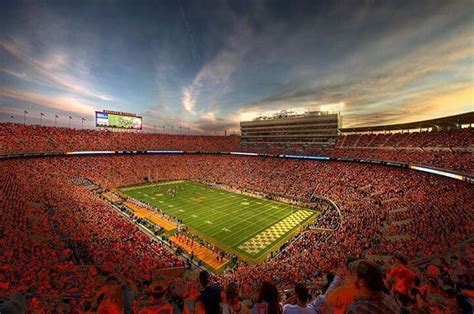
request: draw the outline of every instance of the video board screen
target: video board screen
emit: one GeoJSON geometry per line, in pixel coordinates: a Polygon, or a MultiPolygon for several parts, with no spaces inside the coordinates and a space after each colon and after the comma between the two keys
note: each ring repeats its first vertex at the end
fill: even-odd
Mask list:
{"type": "Polygon", "coordinates": [[[142,129],[142,117],[122,115],[105,112],[96,112],[96,127],[112,127],[116,128],[137,129],[142,129]]]}

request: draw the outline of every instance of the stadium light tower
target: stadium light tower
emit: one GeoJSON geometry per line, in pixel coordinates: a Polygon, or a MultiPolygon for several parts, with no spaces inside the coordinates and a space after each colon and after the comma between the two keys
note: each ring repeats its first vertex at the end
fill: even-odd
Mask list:
{"type": "Polygon", "coordinates": [[[13,121],[15,118],[12,114],[10,117],[13,121]]]}
{"type": "Polygon", "coordinates": [[[26,110],[24,110],[24,123],[26,126],[26,116],[28,113],[28,111],[26,110]]]}
{"type": "Polygon", "coordinates": [[[71,128],[71,124],[72,116],[69,116],[69,128],[71,128]]]}
{"type": "Polygon", "coordinates": [[[55,115],[55,127],[57,127],[57,121],[59,117],[56,113],[55,115]]]}
{"type": "Polygon", "coordinates": [[[84,121],[86,121],[86,119],[82,117],[81,118],[82,128],[83,130],[84,125],[84,121]]]}
{"type": "Polygon", "coordinates": [[[46,115],[45,114],[41,112],[40,113],[40,124],[42,127],[42,117],[46,115]]]}

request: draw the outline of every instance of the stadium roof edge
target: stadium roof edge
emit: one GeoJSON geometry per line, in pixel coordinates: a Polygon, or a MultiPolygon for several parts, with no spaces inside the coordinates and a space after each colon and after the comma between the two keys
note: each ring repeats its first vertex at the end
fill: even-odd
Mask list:
{"type": "Polygon", "coordinates": [[[450,116],[426,120],[404,123],[387,125],[383,125],[360,127],[344,128],[340,128],[340,131],[344,133],[347,132],[367,132],[390,131],[401,130],[414,129],[435,127],[438,128],[444,128],[450,126],[455,126],[463,124],[474,124],[474,111],[469,112],[450,116]]]}

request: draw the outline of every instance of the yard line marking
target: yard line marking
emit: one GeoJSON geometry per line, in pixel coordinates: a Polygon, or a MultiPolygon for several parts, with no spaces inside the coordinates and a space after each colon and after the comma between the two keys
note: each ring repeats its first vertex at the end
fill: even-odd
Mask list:
{"type": "MultiPolygon", "coordinates": [[[[235,248],[275,225],[294,213],[290,208],[291,205],[270,200],[262,200],[258,197],[239,195],[234,192],[222,191],[212,187],[204,187],[192,182],[185,182],[184,184],[189,190],[178,190],[177,198],[172,198],[166,194],[162,199],[169,203],[174,204],[175,208],[164,209],[164,211],[171,215],[180,217],[185,221],[191,217],[195,218],[199,215],[189,213],[180,207],[191,210],[189,212],[203,213],[202,218],[207,219],[203,221],[193,221],[189,226],[202,232],[207,236],[216,240],[224,245],[235,248]],[[206,201],[200,204],[190,202],[187,198],[199,196],[206,196],[206,201]],[[201,192],[197,192],[197,189],[208,190],[201,192]],[[225,237],[222,232],[228,233],[225,237]],[[217,224],[212,222],[217,220],[217,224]],[[231,229],[236,231],[232,233],[231,229]],[[241,204],[248,203],[248,205],[241,204]]],[[[161,190],[148,188],[144,191],[137,191],[139,195],[145,192],[155,194],[161,190]]],[[[163,200],[152,202],[154,204],[163,203],[163,200]]],[[[142,194],[137,199],[144,198],[142,194]]],[[[310,216],[315,213],[311,211],[310,216]]],[[[308,214],[307,210],[302,211],[308,214]]],[[[298,210],[303,209],[298,206],[298,210]]]]}
{"type": "MultiPolygon", "coordinates": [[[[255,226],[257,227],[256,233],[266,227],[270,224],[271,225],[272,221],[266,221],[258,223],[254,223],[250,218],[256,217],[263,214],[262,209],[265,208],[264,212],[266,216],[274,218],[274,221],[278,221],[282,219],[288,215],[273,215],[269,213],[276,211],[268,207],[273,202],[267,202],[260,210],[256,210],[254,214],[249,217],[247,216],[243,217],[239,216],[239,223],[246,222],[246,226],[245,229],[255,226]]],[[[224,202],[220,199],[216,199],[216,201],[224,204],[220,206],[214,206],[213,209],[215,213],[212,215],[206,215],[206,217],[221,217],[223,221],[222,223],[216,225],[216,228],[207,228],[206,234],[212,237],[216,236],[215,232],[217,231],[220,226],[228,224],[228,220],[227,217],[232,220],[235,216],[235,212],[229,212],[226,210],[222,211],[217,209],[223,208],[227,209],[230,203],[224,202]]],[[[193,226],[198,229],[201,228],[205,225],[201,223],[193,226]]],[[[285,208],[276,210],[279,212],[284,212],[285,208]]],[[[257,207],[254,205],[247,207],[250,208],[257,207]]],[[[242,212],[245,216],[247,212],[242,212]]]]}
{"type": "MultiPolygon", "coordinates": [[[[230,216],[234,217],[236,213],[229,213],[226,211],[216,210],[219,208],[224,208],[229,206],[227,202],[223,202],[223,205],[219,206],[220,207],[214,206],[213,207],[215,214],[211,217],[218,216],[230,216]]],[[[267,216],[274,218],[277,220],[283,219],[281,215],[272,215],[269,213],[267,213],[267,216]]],[[[262,228],[262,224],[256,224],[252,223],[250,224],[255,225],[259,228],[258,229],[262,228]]],[[[216,202],[222,203],[222,199],[218,198],[217,200],[216,198],[216,202]]],[[[240,217],[239,219],[243,220],[248,221],[248,219],[244,219],[244,217],[240,217]]],[[[210,232],[214,233],[216,231],[212,229],[211,228],[210,232]]],[[[195,227],[202,227],[202,224],[200,224],[195,227]]],[[[226,220],[225,222],[224,220],[223,224],[227,224],[226,220]]],[[[264,209],[265,208],[269,205],[264,205],[264,209]]],[[[252,215],[252,217],[256,216],[258,215],[252,215]]],[[[211,204],[215,202],[210,202],[210,204],[211,204]]],[[[249,206],[249,208],[251,207],[255,207],[253,206],[249,206]]],[[[281,210],[277,211],[280,212],[281,210]]]]}
{"type": "MultiPolygon", "coordinates": [[[[263,214],[262,209],[265,209],[266,216],[270,218],[270,217],[277,221],[285,217],[286,215],[280,216],[282,215],[272,215],[269,213],[269,204],[266,204],[258,208],[255,204],[245,208],[249,210],[239,212],[242,215],[237,215],[237,218],[241,220],[246,221],[254,225],[261,226],[260,224],[255,224],[254,222],[250,222],[249,219],[250,218],[256,217],[263,214]],[[248,215],[249,213],[253,214],[249,217],[248,215]]],[[[227,210],[219,210],[222,209],[229,209],[229,203],[223,202],[224,205],[211,207],[215,213],[211,215],[206,215],[209,217],[223,216],[224,217],[228,216],[234,218],[236,217],[236,213],[232,211],[231,213],[227,210]]],[[[227,224],[226,218],[222,220],[224,220],[222,224],[227,224]]],[[[286,211],[281,209],[277,211],[279,212],[286,211]]]]}

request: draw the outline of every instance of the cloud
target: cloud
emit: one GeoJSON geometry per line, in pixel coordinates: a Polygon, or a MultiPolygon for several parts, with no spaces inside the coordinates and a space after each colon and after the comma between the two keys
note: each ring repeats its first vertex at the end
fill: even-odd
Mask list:
{"type": "Polygon", "coordinates": [[[74,11],[68,6],[47,4],[43,5],[15,2],[6,23],[4,34],[0,35],[0,84],[6,103],[39,103],[54,109],[69,103],[77,111],[84,113],[97,104],[119,110],[137,112],[143,115],[148,127],[155,125],[193,128],[195,132],[213,132],[221,128],[237,128],[241,116],[249,116],[288,108],[317,109],[328,104],[344,102],[344,126],[398,122],[411,117],[429,118],[439,114],[453,114],[465,108],[466,95],[472,86],[473,58],[473,8],[468,1],[416,1],[402,3],[367,1],[363,3],[306,1],[297,2],[254,1],[194,2],[155,2],[152,6],[133,6],[134,14],[130,17],[128,5],[121,3],[94,6],[75,4],[74,11]],[[110,21],[103,19],[103,12],[113,12],[116,27],[110,30],[110,21]],[[7,84],[14,87],[10,92],[7,84]]]}
{"type": "Polygon", "coordinates": [[[237,130],[238,128],[234,121],[222,118],[218,118],[206,116],[196,121],[189,123],[189,127],[195,132],[207,134],[211,134],[215,132],[222,132],[227,129],[230,133],[230,130],[237,130]]]}
{"type": "Polygon", "coordinates": [[[29,81],[63,90],[64,91],[75,94],[79,96],[102,100],[105,101],[113,101],[117,100],[113,97],[104,93],[99,92],[87,86],[87,84],[76,79],[69,74],[59,72],[61,71],[68,62],[69,57],[63,52],[53,52],[44,60],[38,60],[27,55],[18,49],[15,45],[4,41],[0,41],[0,48],[15,58],[27,67],[31,74],[28,78],[29,81]]]}
{"type": "Polygon", "coordinates": [[[453,86],[437,92],[415,94],[395,108],[388,110],[382,110],[378,113],[369,114],[362,119],[355,119],[351,126],[364,125],[368,125],[370,121],[373,124],[400,123],[431,119],[434,117],[440,117],[452,115],[455,113],[462,113],[472,111],[473,105],[474,83],[467,86],[456,88],[453,86]]]}
{"type": "Polygon", "coordinates": [[[199,88],[195,85],[199,85],[199,78],[196,83],[191,84],[191,86],[186,87],[183,89],[182,102],[184,109],[188,112],[192,114],[196,113],[192,110],[194,109],[196,102],[200,92],[199,88]]]}
{"type": "MultiPolygon", "coordinates": [[[[420,106],[412,106],[413,102],[438,96],[440,92],[447,93],[472,86],[472,60],[474,56],[473,35],[470,25],[463,25],[450,31],[455,35],[432,39],[406,51],[399,49],[395,57],[387,57],[378,63],[372,63],[371,51],[383,51],[386,45],[405,47],[405,36],[400,34],[366,45],[347,60],[342,60],[328,80],[308,79],[290,81],[280,92],[243,106],[237,111],[241,113],[284,109],[296,104],[317,110],[321,104],[335,102],[345,102],[347,105],[344,111],[346,117],[345,124],[383,123],[403,119],[409,113],[413,116],[423,113],[424,117],[427,109],[420,106]],[[346,71],[349,67],[353,71],[346,71]]],[[[448,99],[453,102],[449,107],[452,115],[458,107],[463,107],[453,98],[448,99]]],[[[430,106],[431,115],[436,112],[435,108],[430,106]]]]}
{"type": "Polygon", "coordinates": [[[28,75],[25,73],[24,72],[20,73],[16,71],[9,69],[4,68],[0,68],[0,72],[1,71],[10,75],[13,76],[17,77],[17,78],[25,80],[28,79],[28,75]]]}
{"type": "Polygon", "coordinates": [[[253,40],[251,30],[245,21],[232,16],[227,12],[226,16],[234,25],[231,33],[227,35],[223,44],[216,55],[202,67],[200,69],[190,84],[182,89],[182,106],[189,114],[197,114],[195,108],[200,97],[204,97],[203,107],[213,106],[225,95],[231,92],[234,82],[232,75],[242,66],[244,66],[243,57],[253,47],[249,41],[253,40]]]}
{"type": "Polygon", "coordinates": [[[45,96],[41,94],[30,91],[21,90],[16,88],[10,88],[0,87],[0,97],[23,103],[27,103],[43,107],[68,113],[72,112],[77,114],[90,115],[97,109],[92,105],[83,101],[72,95],[45,96]]]}
{"type": "Polygon", "coordinates": [[[228,85],[231,74],[235,71],[236,66],[237,54],[230,50],[224,49],[217,57],[207,64],[199,71],[191,84],[183,88],[182,97],[182,104],[185,110],[191,114],[195,114],[194,109],[201,93],[206,92],[207,96],[214,93],[225,92],[229,90],[230,86],[228,85]]]}

